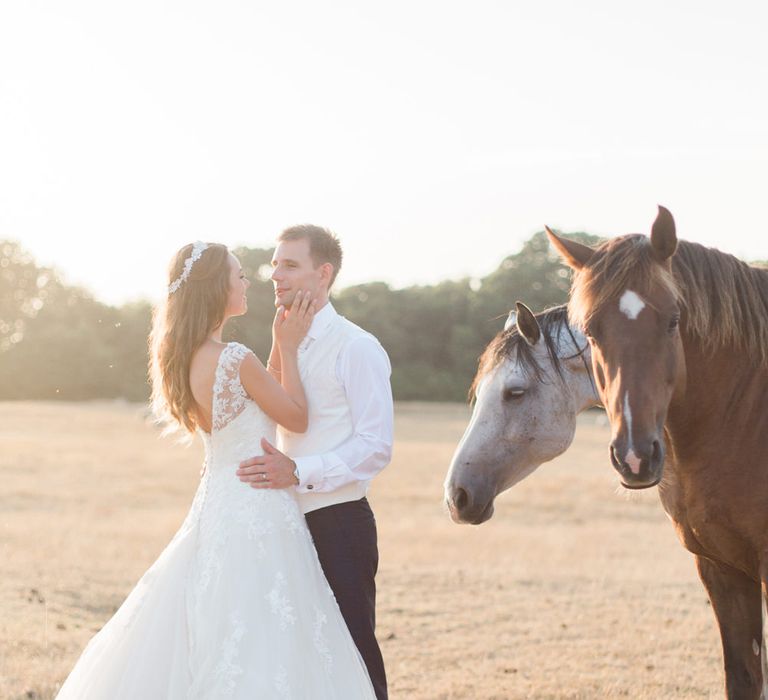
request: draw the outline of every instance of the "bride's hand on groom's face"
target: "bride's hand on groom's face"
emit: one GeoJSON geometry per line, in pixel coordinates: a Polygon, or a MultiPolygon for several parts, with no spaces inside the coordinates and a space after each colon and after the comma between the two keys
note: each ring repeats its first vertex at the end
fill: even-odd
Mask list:
{"type": "Polygon", "coordinates": [[[315,313],[315,300],[311,298],[311,293],[298,291],[290,309],[286,309],[282,306],[278,307],[273,324],[273,334],[276,342],[282,351],[296,351],[301,341],[308,331],[315,313]]]}

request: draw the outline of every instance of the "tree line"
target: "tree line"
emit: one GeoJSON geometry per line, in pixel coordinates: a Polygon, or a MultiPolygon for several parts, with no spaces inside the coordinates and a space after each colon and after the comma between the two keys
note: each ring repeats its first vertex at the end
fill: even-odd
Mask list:
{"type": "MultiPolygon", "coordinates": [[[[482,279],[447,280],[437,284],[394,289],[384,282],[372,282],[344,288],[333,294],[332,302],[340,313],[375,335],[388,352],[392,365],[392,387],[397,400],[464,401],[482,350],[503,325],[508,312],[519,298],[536,311],[566,301],[571,275],[551,251],[543,230],[527,240],[519,251],[503,259],[497,269],[482,279]]],[[[35,399],[75,400],[116,398],[142,402],[150,395],[147,380],[147,340],[151,319],[151,305],[144,301],[115,307],[104,304],[79,287],[64,284],[54,269],[42,267],[15,241],[0,241],[0,400],[35,399]]],[[[234,250],[252,284],[248,292],[249,314],[229,322],[225,339],[243,342],[263,359],[267,357],[271,340],[271,322],[274,311],[272,284],[268,276],[272,249],[241,248],[234,250]]],[[[591,245],[600,240],[583,232],[571,236],[591,245]]]]}

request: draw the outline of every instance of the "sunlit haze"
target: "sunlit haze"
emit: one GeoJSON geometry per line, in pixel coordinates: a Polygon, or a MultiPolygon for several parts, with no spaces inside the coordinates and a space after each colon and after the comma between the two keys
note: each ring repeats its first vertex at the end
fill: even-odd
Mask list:
{"type": "Polygon", "coordinates": [[[508,2],[285,2],[277,3],[149,1],[118,3],[41,0],[0,5],[0,237],[18,240],[43,264],[56,265],[70,282],[84,285],[112,304],[160,293],[170,257],[179,246],[196,239],[267,248],[281,228],[306,221],[326,226],[339,233],[347,255],[340,286],[381,279],[395,286],[486,274],[544,225],[605,235],[648,231],[660,202],[675,214],[679,235],[751,259],[768,259],[765,201],[768,179],[768,6],[765,2],[508,2]]]}

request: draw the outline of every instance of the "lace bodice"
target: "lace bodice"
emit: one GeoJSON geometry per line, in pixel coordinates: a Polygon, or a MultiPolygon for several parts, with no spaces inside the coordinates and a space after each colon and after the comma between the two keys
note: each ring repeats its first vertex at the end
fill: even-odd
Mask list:
{"type": "Polygon", "coordinates": [[[232,342],[227,344],[220,354],[215,373],[212,406],[211,433],[200,430],[206,449],[206,469],[224,464],[230,466],[243,460],[264,453],[260,443],[262,436],[273,444],[276,440],[276,425],[247,394],[240,379],[240,371],[243,360],[253,352],[240,343],[232,342]]]}
{"type": "Polygon", "coordinates": [[[242,413],[249,399],[240,379],[240,367],[247,354],[253,354],[247,347],[239,343],[232,342],[227,344],[220,354],[216,370],[213,391],[212,416],[212,432],[219,431],[225,427],[242,413]]]}

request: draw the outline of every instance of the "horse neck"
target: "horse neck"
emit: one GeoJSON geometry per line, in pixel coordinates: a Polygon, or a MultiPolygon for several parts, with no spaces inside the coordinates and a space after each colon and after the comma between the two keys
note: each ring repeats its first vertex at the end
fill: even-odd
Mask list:
{"type": "Polygon", "coordinates": [[[676,447],[676,452],[682,455],[695,452],[706,443],[706,435],[724,435],[724,426],[728,426],[728,435],[732,437],[739,427],[753,425],[757,402],[761,402],[764,410],[768,405],[765,369],[750,361],[739,361],[744,352],[726,346],[711,352],[703,352],[701,340],[683,335],[685,363],[685,388],[674,393],[669,409],[666,425],[667,432],[676,447]]]}

